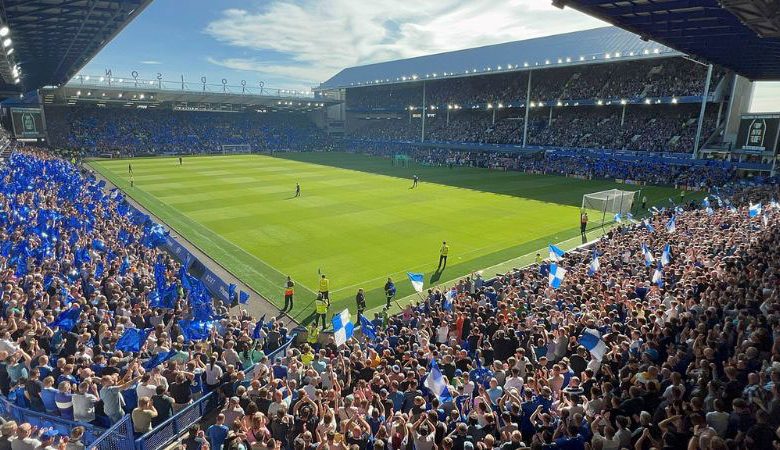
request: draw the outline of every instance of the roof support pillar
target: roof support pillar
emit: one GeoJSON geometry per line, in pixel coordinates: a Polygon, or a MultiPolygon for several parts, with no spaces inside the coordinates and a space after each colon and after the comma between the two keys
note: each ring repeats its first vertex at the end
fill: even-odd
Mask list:
{"type": "Polygon", "coordinates": [[[709,93],[709,88],[711,80],[713,68],[713,64],[709,64],[708,66],[704,89],[698,121],[693,152],[693,159],[697,158],[700,144],[704,117],[706,110],[707,101],[709,93]]]}
{"type": "Polygon", "coordinates": [[[421,133],[420,142],[424,142],[425,138],[425,128],[427,111],[426,98],[426,91],[425,80],[422,83],[422,101],[421,124],[421,133]]]}
{"type": "Polygon", "coordinates": [[[523,129],[523,134],[522,145],[524,149],[527,145],[527,137],[529,116],[530,100],[531,87],[532,77],[532,70],[528,70],[528,75],[527,92],[525,106],[524,124],[523,129]]]}

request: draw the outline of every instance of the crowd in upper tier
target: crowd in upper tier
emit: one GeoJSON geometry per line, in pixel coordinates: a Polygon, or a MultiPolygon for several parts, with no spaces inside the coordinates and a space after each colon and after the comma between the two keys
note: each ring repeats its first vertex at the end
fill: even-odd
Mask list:
{"type": "MultiPolygon", "coordinates": [[[[530,100],[536,102],[548,102],[560,100],[618,100],[622,99],[697,96],[703,94],[707,68],[697,63],[677,57],[640,61],[620,62],[558,68],[534,69],[532,77],[530,100]]],[[[447,79],[426,79],[426,104],[444,107],[448,104],[466,106],[474,104],[525,102],[528,81],[528,72],[493,74],[447,79]]],[[[352,88],[347,91],[347,107],[354,110],[403,109],[411,106],[420,107],[422,103],[422,82],[391,85],[352,88]]],[[[714,69],[710,89],[716,88],[726,72],[718,67],[714,69]]]]}
{"type": "MultiPolygon", "coordinates": [[[[621,106],[609,106],[536,108],[530,113],[527,139],[528,145],[646,151],[657,152],[691,152],[694,144],[699,110],[698,105],[652,106],[640,105],[628,107],[624,117],[621,106]]],[[[426,117],[425,140],[431,142],[456,142],[522,145],[524,122],[524,112],[502,111],[494,116],[492,110],[475,111],[471,110],[451,112],[448,121],[446,113],[439,110],[437,114],[426,117]]],[[[422,124],[420,118],[366,119],[355,113],[351,122],[348,136],[362,139],[385,140],[421,140],[422,124]]],[[[702,128],[703,139],[709,137],[715,129],[716,112],[711,108],[705,116],[702,128]]]]}

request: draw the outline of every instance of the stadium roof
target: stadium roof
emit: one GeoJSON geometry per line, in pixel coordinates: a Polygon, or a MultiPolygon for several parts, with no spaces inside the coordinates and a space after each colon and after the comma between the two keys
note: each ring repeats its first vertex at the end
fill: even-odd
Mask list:
{"type": "Polygon", "coordinates": [[[527,70],[542,67],[546,68],[562,66],[665,56],[680,56],[678,52],[662,45],[642,40],[636,35],[615,27],[603,27],[594,29],[443,53],[348,68],[343,70],[319,86],[317,90],[418,81],[424,79],[471,76],[527,70]]]}
{"type": "Polygon", "coordinates": [[[752,80],[780,80],[780,0],[624,0],[620,1],[590,0],[554,0],[554,4],[568,6],[650,39],[655,40],[679,51],[730,69],[752,80]]]}
{"type": "Polygon", "coordinates": [[[69,79],[151,2],[151,0],[1,0],[0,5],[0,19],[8,28],[9,33],[0,39],[12,39],[8,46],[3,43],[5,51],[0,50],[0,92],[6,93],[28,91],[47,85],[61,85],[69,79]],[[20,76],[18,84],[14,82],[13,69],[18,64],[20,76]],[[15,50],[8,54],[10,48],[15,50]]]}

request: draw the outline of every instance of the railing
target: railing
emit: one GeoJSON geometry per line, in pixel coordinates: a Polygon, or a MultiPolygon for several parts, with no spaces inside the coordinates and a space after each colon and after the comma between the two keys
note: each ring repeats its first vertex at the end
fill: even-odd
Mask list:
{"type": "Polygon", "coordinates": [[[130,415],[125,415],[122,419],[97,438],[95,441],[88,445],[88,450],[135,450],[135,445],[132,420],[130,415]]]}
{"type": "Polygon", "coordinates": [[[215,392],[211,392],[202,397],[139,438],[135,442],[136,448],[140,450],[154,450],[163,448],[176,439],[193,424],[199,421],[209,409],[218,406],[218,394],[215,392]]]}
{"type": "MultiPolygon", "coordinates": [[[[37,412],[17,406],[5,398],[0,397],[0,416],[16,421],[18,423],[28,423],[39,428],[52,428],[62,435],[69,436],[73,427],[82,426],[85,430],[82,441],[86,446],[91,446],[107,431],[103,428],[86,423],[77,422],[64,419],[59,417],[37,412]]],[[[107,449],[132,450],[132,439],[129,439],[130,446],[100,447],[107,449]]]]}
{"type": "MultiPolygon", "coordinates": [[[[157,450],[165,447],[178,438],[191,426],[201,420],[205,414],[216,411],[221,405],[222,400],[217,392],[210,392],[194,402],[135,441],[135,448],[139,450],[157,450]]],[[[267,355],[269,360],[286,351],[297,337],[297,332],[293,331],[286,342],[281,346],[267,355]]],[[[257,365],[244,369],[245,374],[251,372],[257,365]]]]}

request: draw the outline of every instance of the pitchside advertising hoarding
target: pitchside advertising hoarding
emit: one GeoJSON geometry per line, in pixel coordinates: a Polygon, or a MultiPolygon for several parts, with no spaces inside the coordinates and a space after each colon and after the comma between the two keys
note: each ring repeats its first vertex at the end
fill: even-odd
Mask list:
{"type": "Polygon", "coordinates": [[[11,107],[10,112],[14,137],[19,138],[41,138],[45,137],[45,125],[42,110],[38,107],[25,107],[23,108],[11,107]]]}
{"type": "Polygon", "coordinates": [[[747,153],[760,153],[771,152],[776,155],[778,148],[778,133],[780,133],[780,113],[775,114],[762,114],[742,115],[740,123],[735,148],[743,151],[747,153]]]}

